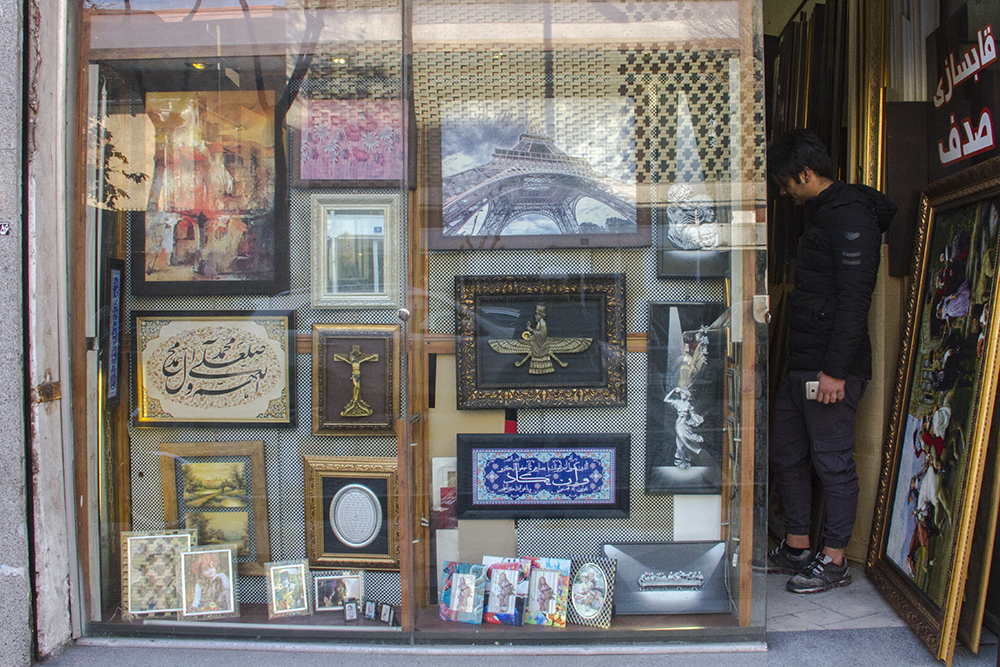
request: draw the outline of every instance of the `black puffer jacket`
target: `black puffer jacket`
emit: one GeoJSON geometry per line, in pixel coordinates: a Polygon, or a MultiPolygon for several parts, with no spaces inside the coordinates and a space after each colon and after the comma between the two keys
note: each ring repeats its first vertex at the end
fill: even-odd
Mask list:
{"type": "Polygon", "coordinates": [[[884,194],[865,186],[847,184],[837,181],[817,196],[805,202],[805,230],[800,241],[796,257],[794,290],[789,298],[788,318],[790,327],[788,369],[793,370],[821,370],[832,378],[845,379],[848,374],[871,380],[871,346],[869,335],[868,315],[880,260],[881,235],[888,227],[897,207],[884,194]]]}

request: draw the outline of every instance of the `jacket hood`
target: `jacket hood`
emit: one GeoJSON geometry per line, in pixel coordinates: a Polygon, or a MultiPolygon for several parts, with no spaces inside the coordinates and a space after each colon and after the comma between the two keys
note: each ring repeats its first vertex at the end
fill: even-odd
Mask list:
{"type": "Polygon", "coordinates": [[[897,205],[885,195],[876,189],[860,184],[847,184],[837,180],[833,185],[811,201],[818,205],[823,199],[828,206],[835,207],[858,203],[866,207],[873,213],[881,233],[887,231],[898,209],[897,205]]]}

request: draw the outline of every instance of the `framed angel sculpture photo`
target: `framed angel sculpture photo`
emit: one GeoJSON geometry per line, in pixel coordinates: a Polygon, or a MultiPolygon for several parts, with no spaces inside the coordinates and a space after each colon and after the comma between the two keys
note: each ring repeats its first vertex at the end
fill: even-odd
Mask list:
{"type": "Polygon", "coordinates": [[[625,404],[625,274],[577,275],[561,276],[455,276],[457,404],[459,409],[621,406],[625,404]]]}

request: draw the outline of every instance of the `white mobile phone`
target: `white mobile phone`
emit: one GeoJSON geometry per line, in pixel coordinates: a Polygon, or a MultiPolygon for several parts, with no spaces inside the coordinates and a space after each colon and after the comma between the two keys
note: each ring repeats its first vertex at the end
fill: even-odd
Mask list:
{"type": "Polygon", "coordinates": [[[811,381],[805,383],[805,398],[808,400],[816,400],[818,393],[818,381],[811,381]]]}

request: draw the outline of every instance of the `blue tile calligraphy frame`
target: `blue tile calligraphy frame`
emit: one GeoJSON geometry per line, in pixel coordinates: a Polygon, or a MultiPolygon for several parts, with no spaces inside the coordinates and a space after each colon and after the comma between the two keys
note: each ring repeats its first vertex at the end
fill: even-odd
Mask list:
{"type": "Polygon", "coordinates": [[[627,518],[629,513],[629,466],[630,434],[458,434],[457,439],[458,500],[457,511],[459,519],[574,518],[627,518]]]}

